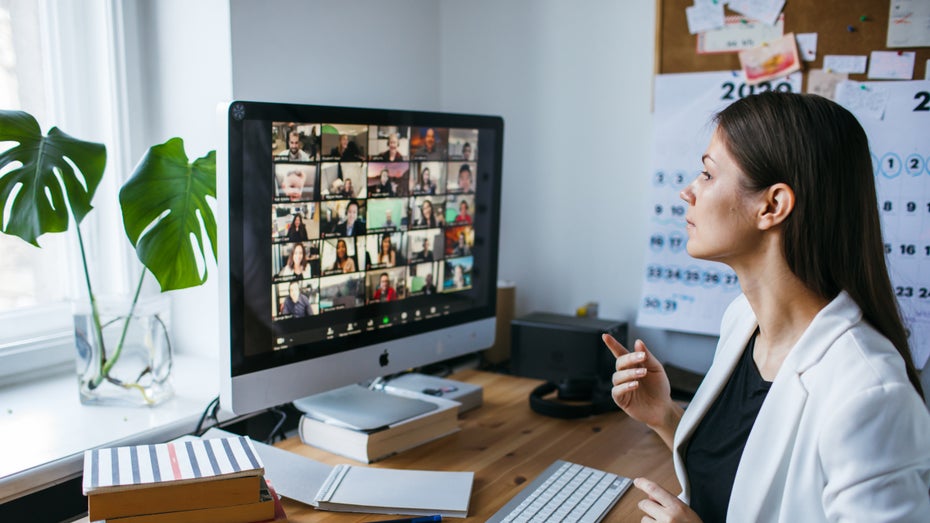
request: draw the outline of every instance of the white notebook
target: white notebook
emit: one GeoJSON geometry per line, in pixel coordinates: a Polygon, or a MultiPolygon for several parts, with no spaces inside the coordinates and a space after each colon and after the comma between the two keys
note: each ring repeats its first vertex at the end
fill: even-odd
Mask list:
{"type": "Polygon", "coordinates": [[[315,497],[319,508],[325,510],[425,516],[437,514],[444,516],[466,518],[473,480],[473,472],[428,471],[373,468],[343,464],[337,465],[315,497]]]}
{"type": "MultiPolygon", "coordinates": [[[[446,517],[466,517],[473,483],[474,472],[454,472],[392,469],[345,465],[332,466],[256,441],[251,441],[265,465],[265,474],[281,495],[323,510],[385,514],[420,515],[440,514],[446,517]]],[[[220,438],[234,435],[222,430],[213,428],[204,433],[204,438],[220,438]]]]}

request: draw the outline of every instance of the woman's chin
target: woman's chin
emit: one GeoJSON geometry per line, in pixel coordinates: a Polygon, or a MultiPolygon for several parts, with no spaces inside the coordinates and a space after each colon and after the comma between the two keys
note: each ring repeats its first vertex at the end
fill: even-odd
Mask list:
{"type": "Polygon", "coordinates": [[[699,259],[707,259],[707,253],[699,247],[701,246],[692,240],[689,240],[686,245],[686,251],[692,258],[699,259]]]}

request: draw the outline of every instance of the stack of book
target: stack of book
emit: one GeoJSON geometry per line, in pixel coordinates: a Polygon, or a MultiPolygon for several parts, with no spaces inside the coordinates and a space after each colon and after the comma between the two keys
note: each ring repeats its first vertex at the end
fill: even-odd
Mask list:
{"type": "Polygon", "coordinates": [[[85,452],[83,490],[88,499],[89,520],[119,523],[172,523],[192,521],[203,523],[248,523],[275,520],[280,503],[272,488],[264,479],[264,467],[250,439],[243,437],[213,439],[187,439],[161,444],[89,450],[85,452]]]}
{"type": "Polygon", "coordinates": [[[453,433],[459,430],[458,420],[459,402],[435,396],[408,391],[398,390],[389,393],[427,401],[437,406],[434,410],[382,427],[370,430],[364,430],[348,427],[334,420],[317,417],[311,412],[305,412],[300,421],[298,432],[303,443],[365,463],[371,463],[453,433]]]}

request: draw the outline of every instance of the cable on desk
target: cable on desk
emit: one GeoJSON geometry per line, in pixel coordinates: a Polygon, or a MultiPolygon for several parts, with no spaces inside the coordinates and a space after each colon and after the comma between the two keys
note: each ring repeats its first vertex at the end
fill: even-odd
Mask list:
{"type": "Polygon", "coordinates": [[[279,420],[270,432],[264,443],[271,445],[274,444],[276,435],[281,442],[285,439],[285,435],[281,430],[287,418],[287,413],[279,408],[276,407],[269,409],[269,412],[280,415],[279,420]]]}
{"type": "Polygon", "coordinates": [[[204,428],[204,423],[208,416],[212,419],[215,426],[218,422],[217,415],[219,408],[219,396],[217,396],[208,404],[200,418],[194,433],[198,437],[202,435],[209,427],[204,428]]]}
{"type": "Polygon", "coordinates": [[[417,369],[406,369],[408,370],[403,370],[396,373],[374,378],[368,385],[368,389],[378,391],[384,390],[385,386],[392,380],[409,373],[417,372],[417,369]]]}

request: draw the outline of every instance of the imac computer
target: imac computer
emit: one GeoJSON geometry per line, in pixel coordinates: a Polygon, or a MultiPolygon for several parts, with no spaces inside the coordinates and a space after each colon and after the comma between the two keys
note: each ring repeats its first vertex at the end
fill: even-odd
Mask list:
{"type": "Polygon", "coordinates": [[[221,407],[238,414],[249,413],[318,393],[485,349],[494,343],[503,133],[503,119],[492,116],[235,101],[223,107],[221,117],[227,135],[218,157],[217,183],[220,292],[221,407]]]}

